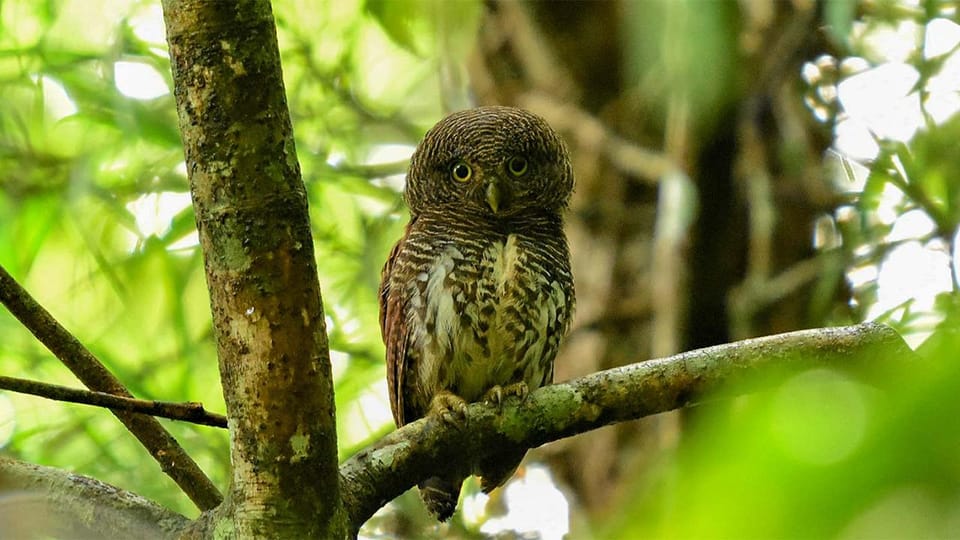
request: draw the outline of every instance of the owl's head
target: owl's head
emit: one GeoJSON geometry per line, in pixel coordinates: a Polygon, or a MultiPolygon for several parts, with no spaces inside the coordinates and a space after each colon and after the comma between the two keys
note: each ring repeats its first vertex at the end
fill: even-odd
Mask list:
{"type": "Polygon", "coordinates": [[[525,214],[531,211],[560,212],[568,203],[574,184],[572,169],[566,147],[557,133],[541,117],[517,108],[497,106],[471,109],[450,114],[430,129],[412,156],[405,191],[405,198],[412,214],[417,215],[425,211],[442,209],[455,215],[468,214],[495,217],[511,217],[525,214]]]}

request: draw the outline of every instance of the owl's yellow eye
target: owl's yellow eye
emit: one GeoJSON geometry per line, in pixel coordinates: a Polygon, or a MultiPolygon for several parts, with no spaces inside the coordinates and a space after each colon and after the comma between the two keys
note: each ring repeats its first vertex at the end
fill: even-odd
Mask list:
{"type": "Polygon", "coordinates": [[[459,182],[465,182],[471,179],[473,172],[471,167],[467,163],[460,161],[453,165],[451,169],[451,175],[453,179],[459,182]]]}
{"type": "Polygon", "coordinates": [[[524,175],[528,169],[528,160],[521,156],[513,156],[507,163],[507,168],[511,175],[518,177],[524,175]]]}

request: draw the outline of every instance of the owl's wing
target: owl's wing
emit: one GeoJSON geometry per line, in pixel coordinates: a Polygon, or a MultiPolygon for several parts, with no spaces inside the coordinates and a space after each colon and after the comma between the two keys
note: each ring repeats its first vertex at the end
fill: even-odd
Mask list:
{"type": "Polygon", "coordinates": [[[393,247],[381,272],[381,281],[379,293],[379,309],[381,333],[386,349],[386,367],[389,398],[394,419],[398,427],[404,425],[404,412],[403,391],[407,354],[408,332],[405,314],[405,302],[402,290],[393,290],[390,285],[398,255],[402,249],[407,237],[406,231],[404,235],[393,247]]]}

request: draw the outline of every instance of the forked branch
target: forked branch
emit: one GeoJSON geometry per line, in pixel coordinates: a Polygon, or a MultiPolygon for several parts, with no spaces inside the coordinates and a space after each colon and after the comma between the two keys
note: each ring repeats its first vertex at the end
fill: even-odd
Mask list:
{"type": "MultiPolygon", "coordinates": [[[[125,397],[133,397],[116,377],[74,336],[67,330],[0,266],[0,302],[48,349],[90,389],[97,391],[125,397]]],[[[162,470],[169,475],[201,510],[208,510],[218,505],[222,499],[220,493],[199,467],[155,417],[113,409],[114,414],[141,443],[160,465],[162,470]]]]}

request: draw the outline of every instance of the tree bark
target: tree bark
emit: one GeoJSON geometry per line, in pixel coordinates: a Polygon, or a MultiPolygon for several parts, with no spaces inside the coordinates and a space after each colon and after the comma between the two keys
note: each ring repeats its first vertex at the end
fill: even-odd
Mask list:
{"type": "Polygon", "coordinates": [[[181,132],[207,278],[231,439],[232,479],[226,503],[197,530],[200,536],[247,538],[334,538],[346,535],[338,484],[334,399],[331,368],[305,192],[298,164],[281,71],[275,24],[268,0],[165,0],[163,4],[181,132]]]}
{"type": "Polygon", "coordinates": [[[148,540],[173,537],[190,523],[187,518],[163,508],[137,495],[90,478],[53,468],[30,464],[0,456],[0,492],[3,502],[0,506],[0,534],[5,538],[67,538],[85,540],[108,538],[133,538],[148,540]]]}

